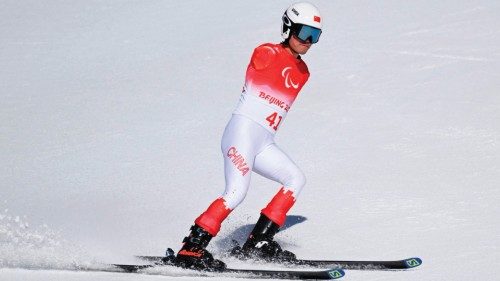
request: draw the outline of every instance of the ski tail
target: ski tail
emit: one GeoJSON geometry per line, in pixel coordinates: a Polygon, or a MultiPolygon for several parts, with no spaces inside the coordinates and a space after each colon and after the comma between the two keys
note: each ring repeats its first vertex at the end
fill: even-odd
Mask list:
{"type": "Polygon", "coordinates": [[[137,272],[141,270],[154,267],[154,265],[141,265],[123,264],[111,264],[111,265],[119,268],[127,272],[137,272]]]}

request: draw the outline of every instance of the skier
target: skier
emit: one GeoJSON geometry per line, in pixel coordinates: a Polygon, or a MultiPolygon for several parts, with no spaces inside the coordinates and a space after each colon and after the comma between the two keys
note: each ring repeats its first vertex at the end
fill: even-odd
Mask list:
{"type": "Polygon", "coordinates": [[[257,47],[254,51],[247,69],[244,87],[238,104],[223,134],[221,145],[223,155],[226,185],[224,193],[209,205],[208,209],[197,218],[176,257],[181,266],[199,269],[224,269],[226,264],[216,259],[205,249],[210,241],[219,231],[222,223],[230,213],[234,209],[243,201],[248,189],[252,172],[255,172],[282,185],[278,192],[261,212],[260,217],[245,243],[238,252],[246,256],[268,260],[287,260],[296,259],[294,254],[281,248],[273,238],[285,221],[287,212],[292,207],[306,182],[304,174],[290,158],[274,143],[274,136],[282,123],[293,102],[309,77],[308,68],[300,56],[307,53],[312,44],[317,43],[321,34],[322,20],[317,8],[309,3],[302,2],[291,5],[283,14],[282,35],[284,41],[278,44],[267,43],[257,47]]]}

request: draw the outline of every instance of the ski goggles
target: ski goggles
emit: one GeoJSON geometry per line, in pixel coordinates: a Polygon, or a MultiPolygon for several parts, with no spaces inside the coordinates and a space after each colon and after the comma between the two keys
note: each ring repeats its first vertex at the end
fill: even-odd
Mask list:
{"type": "Polygon", "coordinates": [[[294,35],[299,39],[304,42],[307,42],[308,40],[313,44],[318,42],[321,34],[322,33],[321,29],[320,29],[306,25],[303,25],[299,24],[301,25],[296,25],[297,27],[293,32],[294,35]]]}

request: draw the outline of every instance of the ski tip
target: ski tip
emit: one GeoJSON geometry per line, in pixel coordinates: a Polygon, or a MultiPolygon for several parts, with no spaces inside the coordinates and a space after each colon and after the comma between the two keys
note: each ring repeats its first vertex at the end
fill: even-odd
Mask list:
{"type": "Polygon", "coordinates": [[[330,277],[330,279],[338,279],[343,277],[344,275],[345,277],[345,271],[341,269],[330,269],[332,270],[328,270],[328,274],[330,277]]]}
{"type": "Polygon", "coordinates": [[[421,265],[423,260],[417,257],[412,257],[414,258],[411,258],[404,260],[405,264],[407,268],[413,268],[421,265]]]}

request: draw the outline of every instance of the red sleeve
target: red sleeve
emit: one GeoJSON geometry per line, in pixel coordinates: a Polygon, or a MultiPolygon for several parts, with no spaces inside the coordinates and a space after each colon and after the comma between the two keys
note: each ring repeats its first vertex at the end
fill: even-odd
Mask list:
{"type": "Polygon", "coordinates": [[[275,50],[271,47],[266,45],[261,45],[255,49],[251,58],[250,64],[254,69],[259,70],[264,69],[271,65],[275,58],[277,54],[275,50]]]}

